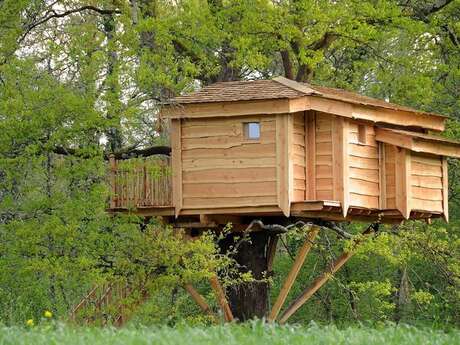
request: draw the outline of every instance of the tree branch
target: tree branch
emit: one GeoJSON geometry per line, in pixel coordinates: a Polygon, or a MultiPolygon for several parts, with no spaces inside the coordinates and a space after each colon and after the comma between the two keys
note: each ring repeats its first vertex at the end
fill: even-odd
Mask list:
{"type": "Polygon", "coordinates": [[[289,79],[293,79],[294,77],[293,69],[290,55],[288,49],[287,49],[280,51],[280,52],[283,64],[284,72],[285,77],[289,79]]]}
{"type": "Polygon", "coordinates": [[[18,42],[22,42],[25,38],[32,30],[54,18],[62,18],[75,13],[86,11],[92,11],[97,13],[101,15],[121,14],[121,11],[117,9],[103,9],[90,5],[85,5],[85,6],[59,13],[57,13],[54,9],[50,9],[46,14],[45,17],[27,26],[24,32],[19,39],[18,42]]]}
{"type": "MultiPolygon", "coordinates": [[[[147,157],[155,155],[165,155],[169,156],[171,152],[171,148],[167,146],[153,146],[147,148],[141,149],[133,148],[125,149],[115,152],[104,153],[103,157],[105,161],[109,159],[112,154],[116,160],[124,160],[134,158],[143,157],[147,157]]],[[[92,157],[94,157],[86,152],[78,152],[78,150],[71,148],[67,148],[60,146],[56,146],[50,151],[56,154],[67,156],[74,156],[87,159],[92,157]]]]}
{"type": "MultiPolygon", "coordinates": [[[[171,148],[168,146],[153,146],[148,148],[140,149],[123,150],[113,153],[115,159],[120,160],[133,158],[140,157],[146,157],[156,155],[165,155],[169,156],[171,153],[171,148]]],[[[106,159],[111,155],[105,155],[106,159]]]]}
{"type": "Polygon", "coordinates": [[[452,2],[455,0],[440,0],[431,5],[420,8],[414,8],[414,14],[411,16],[415,19],[420,20],[424,22],[428,22],[428,17],[431,15],[436,13],[440,11],[452,2]]]}

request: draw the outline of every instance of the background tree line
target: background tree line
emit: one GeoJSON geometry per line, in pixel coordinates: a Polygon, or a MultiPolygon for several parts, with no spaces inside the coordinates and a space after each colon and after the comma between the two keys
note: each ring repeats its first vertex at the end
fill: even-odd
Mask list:
{"type": "MultiPolygon", "coordinates": [[[[157,116],[159,107],[170,97],[213,82],[263,78],[281,75],[300,81],[347,89],[424,110],[449,115],[447,136],[460,139],[460,1],[374,0],[370,1],[288,0],[87,0],[2,0],[0,4],[0,320],[9,323],[20,322],[49,308],[63,317],[93,283],[116,275],[126,277],[157,277],[152,299],[137,316],[140,321],[175,322],[184,318],[198,319],[198,312],[184,294],[168,288],[181,280],[183,265],[165,265],[171,252],[177,259],[183,254],[174,240],[165,245],[156,224],[145,225],[142,219],[127,217],[111,217],[105,213],[108,192],[105,178],[108,153],[125,157],[155,145],[168,145],[167,123],[157,116]],[[165,303],[165,296],[177,303],[165,303]]],[[[423,321],[459,324],[460,296],[459,182],[460,167],[457,162],[450,162],[451,224],[408,223],[398,228],[390,228],[371,243],[297,316],[297,320],[337,321],[366,320],[423,321]]],[[[323,234],[303,273],[302,282],[309,280],[336,255],[342,243],[329,234],[323,234]]],[[[207,268],[225,267],[222,257],[206,263],[202,258],[215,251],[212,240],[205,240],[196,248],[186,248],[197,260],[186,271],[199,278],[208,274],[207,268]]],[[[271,291],[275,294],[299,242],[297,237],[289,236],[279,251],[271,291]]]]}

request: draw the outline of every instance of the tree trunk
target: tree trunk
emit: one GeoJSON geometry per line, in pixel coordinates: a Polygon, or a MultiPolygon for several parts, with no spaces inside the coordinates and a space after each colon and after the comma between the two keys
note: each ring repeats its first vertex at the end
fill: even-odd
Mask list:
{"type": "MultiPolygon", "coordinates": [[[[231,309],[235,318],[242,322],[256,317],[261,318],[265,316],[268,310],[268,300],[269,296],[267,283],[262,281],[255,281],[232,286],[227,289],[227,295],[231,309]]],[[[264,231],[249,233],[247,240],[244,240],[238,247],[237,251],[233,257],[240,266],[240,273],[251,272],[254,279],[261,280],[265,278],[264,274],[267,270],[267,249],[270,236],[264,231]]],[[[223,252],[227,252],[239,240],[234,238],[241,235],[235,234],[230,234],[218,244],[223,252]]]]}

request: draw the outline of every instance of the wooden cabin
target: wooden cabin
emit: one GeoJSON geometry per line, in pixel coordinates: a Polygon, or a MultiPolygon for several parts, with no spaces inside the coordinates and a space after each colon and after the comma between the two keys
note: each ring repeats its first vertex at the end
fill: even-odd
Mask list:
{"type": "Polygon", "coordinates": [[[140,214],[181,217],[244,216],[269,216],[335,220],[354,220],[396,222],[406,219],[448,218],[448,178],[446,157],[460,157],[460,144],[429,133],[443,132],[446,117],[416,110],[342,90],[304,84],[279,77],[271,80],[224,82],[213,84],[193,93],[177,97],[162,109],[162,115],[170,119],[171,157],[162,160],[163,169],[171,169],[171,174],[154,179],[145,168],[138,170],[132,179],[120,179],[124,172],[119,170],[115,161],[112,166],[112,194],[111,209],[115,211],[130,209],[140,214]]]}

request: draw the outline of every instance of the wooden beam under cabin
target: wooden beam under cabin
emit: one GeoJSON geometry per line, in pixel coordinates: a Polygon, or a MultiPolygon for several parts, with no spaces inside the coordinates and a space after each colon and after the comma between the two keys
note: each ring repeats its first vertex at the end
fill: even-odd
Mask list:
{"type": "Polygon", "coordinates": [[[305,240],[296,257],[292,267],[281,289],[276,301],[271,310],[268,319],[270,321],[274,321],[277,317],[292,287],[296,279],[305,260],[307,255],[312,247],[314,239],[315,239],[319,231],[319,226],[314,225],[309,232],[305,240]]]}

